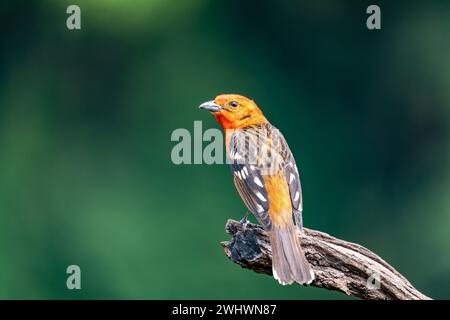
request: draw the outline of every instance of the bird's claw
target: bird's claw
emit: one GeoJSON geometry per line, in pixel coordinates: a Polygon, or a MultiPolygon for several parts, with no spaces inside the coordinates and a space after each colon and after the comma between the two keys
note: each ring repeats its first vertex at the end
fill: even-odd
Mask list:
{"type": "Polygon", "coordinates": [[[241,225],[244,231],[245,231],[247,226],[249,222],[248,216],[249,214],[249,212],[247,212],[244,217],[240,220],[241,225]]]}

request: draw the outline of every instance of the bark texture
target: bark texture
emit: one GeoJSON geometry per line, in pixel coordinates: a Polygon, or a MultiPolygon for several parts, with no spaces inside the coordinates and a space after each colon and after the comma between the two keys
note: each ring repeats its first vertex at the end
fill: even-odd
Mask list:
{"type": "MultiPolygon", "coordinates": [[[[410,282],[391,266],[377,255],[364,247],[360,245],[335,238],[323,232],[303,228],[298,234],[307,259],[315,272],[316,277],[311,285],[317,287],[333,290],[364,299],[372,300],[377,299],[426,300],[430,299],[412,286],[410,282]]],[[[266,233],[260,226],[249,223],[244,230],[240,221],[228,220],[225,231],[233,236],[231,240],[222,242],[225,253],[229,259],[243,267],[264,274],[272,275],[271,258],[271,246],[266,233]]]]}

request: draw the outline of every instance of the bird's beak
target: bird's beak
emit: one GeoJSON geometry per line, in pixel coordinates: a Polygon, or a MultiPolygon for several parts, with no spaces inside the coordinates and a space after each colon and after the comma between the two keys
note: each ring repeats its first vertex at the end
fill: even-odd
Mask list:
{"type": "Polygon", "coordinates": [[[211,100],[211,101],[206,102],[200,105],[199,108],[202,109],[208,110],[212,112],[217,112],[222,110],[222,107],[211,100]]]}

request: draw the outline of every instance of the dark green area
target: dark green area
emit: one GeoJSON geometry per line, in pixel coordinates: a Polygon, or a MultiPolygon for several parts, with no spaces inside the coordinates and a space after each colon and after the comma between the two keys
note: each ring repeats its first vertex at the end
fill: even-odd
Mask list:
{"type": "Polygon", "coordinates": [[[220,93],[238,93],[254,98],[274,125],[283,132],[300,166],[304,191],[304,225],[367,246],[397,268],[421,291],[437,299],[450,297],[450,3],[446,1],[378,1],[382,11],[382,31],[368,31],[365,26],[367,1],[210,1],[202,0],[180,1],[76,1],[82,9],[82,30],[69,32],[66,27],[66,7],[73,1],[5,1],[0,5],[0,298],[82,299],[115,298],[127,299],[202,298],[332,299],[346,296],[320,289],[278,285],[272,278],[242,269],[226,259],[218,242],[228,238],[223,229],[227,218],[240,219],[246,210],[233,186],[229,168],[224,165],[174,165],[171,161],[171,132],[178,127],[193,130],[193,120],[203,120],[203,129],[219,127],[212,116],[196,107],[220,93]],[[82,291],[69,291],[65,287],[67,265],[78,264],[82,271],[82,291]]]}

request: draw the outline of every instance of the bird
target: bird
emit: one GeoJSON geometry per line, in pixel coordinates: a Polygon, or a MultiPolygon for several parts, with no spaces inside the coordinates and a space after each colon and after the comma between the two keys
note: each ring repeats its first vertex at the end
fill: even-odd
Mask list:
{"type": "MultiPolygon", "coordinates": [[[[285,285],[295,283],[307,285],[312,283],[315,278],[315,274],[306,258],[296,231],[303,228],[302,212],[303,206],[302,191],[298,168],[292,153],[285,139],[279,130],[270,123],[254,101],[244,96],[236,94],[220,94],[215,99],[201,104],[198,108],[207,110],[211,112],[224,130],[227,159],[232,171],[234,183],[243,202],[269,236],[272,253],[272,270],[273,276],[280,284],[285,285]]],[[[247,221],[248,212],[242,221],[245,228],[247,221]]]]}

